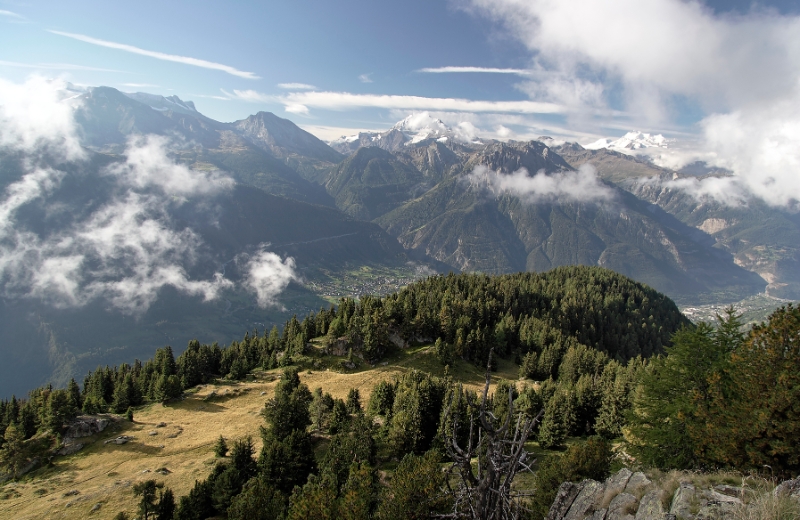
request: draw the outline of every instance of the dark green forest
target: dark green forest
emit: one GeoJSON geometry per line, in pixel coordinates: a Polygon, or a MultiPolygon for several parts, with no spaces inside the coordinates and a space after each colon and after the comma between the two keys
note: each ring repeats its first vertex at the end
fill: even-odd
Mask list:
{"type": "Polygon", "coordinates": [[[255,454],[252,438],[221,439],[214,449],[220,459],[206,479],[197,482],[189,495],[177,498],[156,483],[141,489],[143,514],[152,518],[199,519],[219,515],[229,518],[429,518],[436,515],[473,519],[475,489],[500,489],[502,479],[471,475],[471,463],[463,465],[464,453],[473,454],[479,467],[493,457],[517,457],[535,441],[540,448],[565,451],[562,456],[539,461],[533,497],[508,491],[502,518],[543,518],[562,479],[602,478],[610,471],[612,440],[649,467],[699,469],[732,468],[789,475],[800,471],[800,310],[790,305],[777,310],[766,322],[745,331],[732,309],[718,319],[717,327],[688,322],[669,298],[611,271],[593,267],[566,267],[539,274],[434,276],[388,296],[340,300],[339,304],[263,332],[253,331],[224,348],[192,341],[178,357],[169,346],[158,350],[150,361],[98,368],[65,389],[38,388],[24,398],[0,401],[0,462],[14,475],[36,450],[50,450],[70,419],[80,413],[135,414],[137,405],[179,398],[186,389],[220,378],[245,379],[253,369],[283,369],[276,391],[263,408],[262,450],[255,454]],[[417,370],[375,386],[367,403],[354,388],[344,401],[300,382],[300,370],[313,366],[312,340],[346,363],[355,358],[373,364],[409,344],[430,345],[443,366],[467,362],[487,369],[487,377],[498,357],[517,362],[521,382],[499,381],[492,396],[466,391],[446,370],[441,378],[417,370]],[[328,442],[326,450],[314,451],[321,438],[328,442]]]}

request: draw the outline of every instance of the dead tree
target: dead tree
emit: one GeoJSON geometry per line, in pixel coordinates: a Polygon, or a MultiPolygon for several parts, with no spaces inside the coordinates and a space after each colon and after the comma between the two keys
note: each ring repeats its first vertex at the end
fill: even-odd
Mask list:
{"type": "MultiPolygon", "coordinates": [[[[453,462],[447,473],[447,491],[453,498],[454,504],[452,513],[435,516],[441,518],[480,520],[517,520],[525,509],[521,499],[532,494],[511,489],[515,476],[522,471],[532,472],[531,466],[535,463],[535,459],[531,460],[524,446],[530,433],[540,421],[544,411],[540,411],[535,417],[526,417],[522,413],[513,421],[513,391],[509,391],[508,414],[501,423],[487,407],[487,400],[490,381],[491,351],[479,412],[470,416],[468,441],[465,447],[460,447],[457,438],[459,418],[453,411],[454,397],[446,412],[453,420],[453,436],[447,443],[447,451],[453,462]],[[477,468],[472,465],[477,457],[477,468]]],[[[471,398],[467,395],[468,404],[475,409],[471,398]]]]}

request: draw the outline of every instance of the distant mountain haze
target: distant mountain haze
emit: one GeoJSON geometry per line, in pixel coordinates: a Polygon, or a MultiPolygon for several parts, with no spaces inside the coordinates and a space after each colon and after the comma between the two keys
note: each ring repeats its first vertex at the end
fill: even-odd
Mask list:
{"type": "Polygon", "coordinates": [[[643,146],[670,146],[659,136],[629,134],[626,141],[600,143],[590,149],[546,138],[523,142],[478,139],[468,122],[452,128],[427,113],[412,114],[384,132],[361,133],[325,143],[288,120],[264,111],[233,123],[221,123],[198,113],[192,101],[141,93],[125,94],[111,87],[66,88],[59,103],[75,107],[70,121],[83,152],[56,153],[60,144],[9,145],[0,148],[0,224],[1,342],[13,362],[0,366],[0,395],[9,395],[52,380],[60,385],[103,363],[115,364],[149,356],[153,349],[170,343],[179,352],[190,338],[228,343],[250,329],[268,327],[336,300],[320,284],[371,268],[395,273],[466,271],[497,273],[546,270],[572,264],[603,266],[642,282],[684,304],[731,302],[759,292],[786,299],[800,299],[800,218],[793,212],[758,203],[728,204],[705,198],[691,183],[706,179],[726,179],[727,172],[698,166],[676,173],[635,154],[643,146]]]}

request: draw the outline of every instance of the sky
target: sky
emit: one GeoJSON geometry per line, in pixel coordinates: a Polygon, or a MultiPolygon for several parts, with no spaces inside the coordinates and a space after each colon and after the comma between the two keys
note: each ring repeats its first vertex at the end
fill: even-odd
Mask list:
{"type": "MultiPolygon", "coordinates": [[[[756,154],[787,147],[800,128],[800,7],[797,2],[638,0],[414,0],[399,2],[301,0],[293,2],[140,1],[132,2],[0,0],[0,78],[19,83],[34,74],[62,78],[82,86],[108,85],[122,90],[172,95],[195,102],[199,111],[219,121],[236,121],[263,109],[287,118],[326,141],[362,130],[385,130],[408,114],[426,111],[450,124],[470,122],[482,137],[524,139],[547,135],[587,144],[601,137],[619,137],[631,130],[664,135],[679,142],[668,161],[679,163],[700,158],[727,167],[753,167],[735,152],[743,147],[756,154]],[[753,144],[753,131],[776,136],[769,143],[753,144]]],[[[795,149],[785,163],[796,164],[800,156],[795,149]]]]}

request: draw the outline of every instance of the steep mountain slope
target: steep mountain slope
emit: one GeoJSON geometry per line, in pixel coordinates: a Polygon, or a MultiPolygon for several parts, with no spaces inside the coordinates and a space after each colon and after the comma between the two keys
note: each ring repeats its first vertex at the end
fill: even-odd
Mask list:
{"type": "Polygon", "coordinates": [[[616,151],[603,148],[593,150],[584,148],[576,143],[567,143],[553,149],[573,167],[577,168],[587,162],[596,168],[597,175],[606,180],[617,183],[633,178],[651,177],[673,173],[659,167],[644,159],[629,155],[616,151]]]}
{"type": "MultiPolygon", "coordinates": [[[[420,197],[375,220],[407,248],[419,250],[461,270],[490,272],[541,271],[562,265],[580,264],[604,266],[646,283],[681,301],[703,301],[717,298],[736,299],[762,290],[765,284],[761,278],[735,264],[729,253],[713,248],[714,240],[702,231],[688,226],[653,204],[649,204],[610,184],[615,196],[608,202],[548,201],[529,202],[512,193],[489,194],[466,181],[465,174],[480,166],[507,174],[526,167],[529,179],[536,171],[554,172],[571,170],[570,165],[540,142],[524,143],[491,143],[452,169],[454,174],[420,197]]],[[[608,175],[613,176],[614,168],[609,166],[608,175]]],[[[612,155],[604,155],[617,161],[621,159],[612,155]]]]}
{"type": "Polygon", "coordinates": [[[600,176],[613,182],[639,199],[655,205],[687,226],[705,233],[715,249],[732,255],[736,264],[760,276],[765,282],[767,294],[779,298],[800,299],[800,226],[799,214],[768,206],[757,200],[750,200],[746,206],[729,206],[706,199],[699,200],[689,193],[670,185],[675,178],[695,177],[697,173],[708,175],[725,175],[726,171],[703,169],[697,163],[684,174],[667,171],[637,157],[605,149],[587,150],[574,143],[569,143],[556,149],[574,168],[588,162],[596,168],[600,176]]]}
{"type": "Polygon", "coordinates": [[[661,177],[654,183],[637,182],[629,184],[628,189],[638,197],[656,204],[685,223],[709,234],[715,242],[715,247],[732,255],[736,264],[758,274],[767,282],[766,291],[771,296],[789,299],[800,299],[800,215],[769,206],[757,200],[749,201],[747,206],[732,207],[710,201],[698,202],[692,195],[666,185],[670,179],[661,177]]]}
{"type": "MultiPolygon", "coordinates": [[[[266,147],[262,148],[240,133],[236,125],[217,122],[193,110],[191,105],[174,96],[170,98],[145,94],[125,94],[109,87],[99,87],[88,90],[76,100],[80,102],[75,118],[82,132],[84,145],[96,150],[123,154],[129,139],[146,134],[164,136],[171,140],[170,147],[186,164],[197,164],[197,168],[220,169],[229,173],[238,181],[256,186],[274,194],[319,204],[333,205],[332,199],[318,185],[305,179],[292,167],[266,147]]],[[[271,120],[280,120],[285,134],[293,127],[298,134],[303,132],[292,123],[270,114],[271,120]]],[[[331,157],[337,157],[337,153],[318,140],[317,148],[325,147],[331,157]]]]}
{"type": "Polygon", "coordinates": [[[352,216],[364,220],[371,220],[393,209],[413,197],[423,179],[422,173],[402,162],[389,152],[376,147],[361,148],[331,171],[325,183],[326,190],[334,197],[337,208],[352,216]]]}
{"type": "Polygon", "coordinates": [[[342,160],[344,156],[311,134],[301,129],[289,120],[280,118],[269,112],[260,112],[245,119],[229,124],[232,130],[252,143],[284,161],[295,169],[308,180],[319,182],[323,180],[325,175],[330,168],[342,160]]]}

